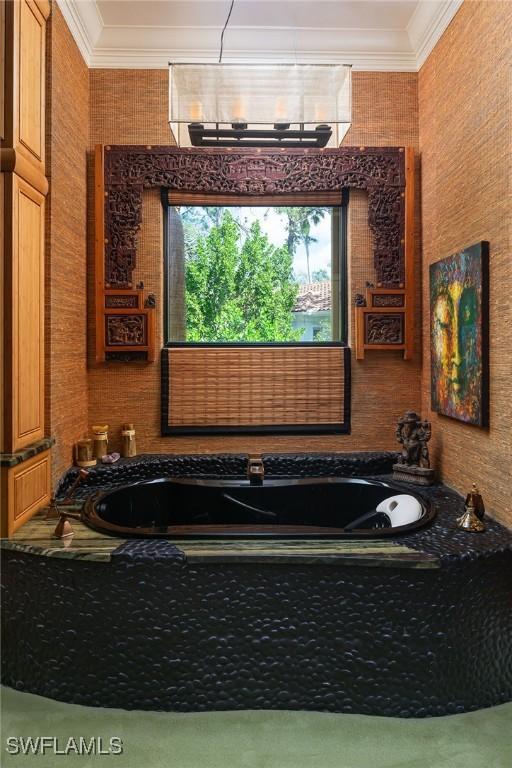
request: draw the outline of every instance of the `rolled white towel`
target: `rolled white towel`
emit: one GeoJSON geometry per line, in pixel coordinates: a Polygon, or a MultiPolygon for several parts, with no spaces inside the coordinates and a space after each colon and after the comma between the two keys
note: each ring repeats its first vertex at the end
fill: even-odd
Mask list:
{"type": "Polygon", "coordinates": [[[422,506],[413,496],[406,494],[399,494],[385,499],[376,507],[376,511],[385,513],[390,518],[392,528],[402,526],[418,520],[422,515],[422,506]]]}

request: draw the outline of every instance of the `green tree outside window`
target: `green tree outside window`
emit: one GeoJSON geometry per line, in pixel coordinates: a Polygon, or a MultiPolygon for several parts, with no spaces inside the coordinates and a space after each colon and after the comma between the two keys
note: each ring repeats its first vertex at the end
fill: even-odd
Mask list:
{"type": "Polygon", "coordinates": [[[247,230],[235,218],[229,210],[224,210],[221,217],[210,227],[207,234],[197,221],[185,221],[186,262],[185,266],[186,316],[187,341],[214,342],[299,342],[304,329],[292,328],[293,308],[297,298],[299,287],[293,276],[293,252],[286,246],[275,247],[263,232],[258,221],[253,222],[247,230]]]}

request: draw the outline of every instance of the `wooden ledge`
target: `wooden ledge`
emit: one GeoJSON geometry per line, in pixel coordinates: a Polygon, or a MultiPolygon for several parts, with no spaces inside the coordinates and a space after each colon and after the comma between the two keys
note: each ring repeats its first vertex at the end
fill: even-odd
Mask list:
{"type": "Polygon", "coordinates": [[[49,189],[48,181],[42,170],[35,165],[24,156],[19,150],[12,148],[2,148],[0,151],[0,166],[3,174],[11,172],[20,177],[40,193],[46,196],[49,189]]]}

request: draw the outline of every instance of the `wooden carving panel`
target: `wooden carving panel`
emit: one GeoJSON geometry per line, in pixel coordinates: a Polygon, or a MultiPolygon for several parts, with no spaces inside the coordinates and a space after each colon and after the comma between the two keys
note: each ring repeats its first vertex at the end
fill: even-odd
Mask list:
{"type": "Polygon", "coordinates": [[[199,430],[220,431],[256,432],[271,428],[273,432],[299,430],[315,427],[315,431],[347,432],[349,428],[349,379],[350,351],[342,347],[247,347],[169,348],[162,350],[162,434],[169,434],[199,430]]]}
{"type": "Polygon", "coordinates": [[[105,317],[105,343],[106,347],[115,346],[143,346],[147,345],[147,319],[145,315],[139,314],[107,314],[105,317]]]}
{"type": "MultiPolygon", "coordinates": [[[[103,348],[108,355],[108,359],[128,359],[121,356],[126,352],[132,353],[129,359],[145,359],[151,361],[155,359],[155,314],[152,309],[144,308],[131,309],[127,308],[103,309],[103,348]]],[[[140,296],[134,295],[140,303],[140,296]]],[[[109,298],[109,294],[104,298],[109,298]]]]}
{"type": "MultiPolygon", "coordinates": [[[[96,205],[97,361],[104,359],[102,310],[104,303],[102,291],[114,289],[133,289],[133,274],[136,264],[137,235],[141,225],[143,190],[156,187],[201,197],[227,195],[252,199],[281,195],[334,193],[352,187],[368,192],[368,224],[373,234],[375,275],[378,287],[403,291],[409,298],[403,322],[404,358],[412,355],[412,321],[413,195],[412,186],[414,159],[412,150],[396,147],[320,149],[182,149],[174,147],[123,145],[96,148],[96,205]]],[[[359,323],[357,358],[362,360],[365,348],[374,347],[365,336],[367,325],[361,316],[359,323]]],[[[398,299],[393,299],[390,304],[375,304],[375,312],[398,305],[398,299]]]]}
{"type": "MultiPolygon", "coordinates": [[[[404,213],[405,217],[403,238],[405,271],[403,279],[398,285],[384,280],[378,280],[377,287],[368,286],[364,295],[358,294],[356,298],[355,316],[356,338],[356,359],[360,360],[364,359],[365,351],[374,349],[385,350],[402,350],[404,359],[410,359],[413,353],[414,293],[414,275],[413,271],[414,251],[414,151],[408,147],[405,151],[405,189],[400,193],[405,203],[404,213]]],[[[380,226],[384,231],[386,224],[385,204],[379,211],[380,226]]],[[[380,274],[385,270],[384,266],[380,274]]]]}
{"type": "Polygon", "coordinates": [[[111,287],[131,287],[136,260],[136,236],[141,224],[142,192],[144,188],[160,187],[203,194],[225,194],[257,196],[299,193],[328,192],[345,188],[359,188],[369,192],[369,225],[374,235],[375,248],[374,261],[378,282],[391,287],[403,284],[404,278],[404,152],[402,148],[344,148],[329,150],[207,150],[181,149],[165,147],[111,146],[105,148],[104,165],[105,193],[105,283],[111,287]]]}
{"type": "Polygon", "coordinates": [[[395,349],[402,350],[406,357],[407,349],[407,315],[410,306],[407,291],[403,289],[389,289],[368,287],[364,296],[359,297],[360,305],[356,307],[355,321],[356,341],[356,358],[363,359],[365,350],[386,350],[395,349]]]}
{"type": "Polygon", "coordinates": [[[405,295],[402,293],[398,294],[394,293],[382,293],[378,294],[374,294],[372,297],[372,307],[405,307],[405,295]]]}
{"type": "Polygon", "coordinates": [[[404,313],[365,313],[365,336],[366,344],[371,345],[404,344],[404,313]]]}
{"type": "Polygon", "coordinates": [[[127,308],[135,309],[139,308],[139,297],[135,294],[130,294],[119,292],[115,294],[105,294],[105,308],[108,309],[129,309],[127,308]]]}

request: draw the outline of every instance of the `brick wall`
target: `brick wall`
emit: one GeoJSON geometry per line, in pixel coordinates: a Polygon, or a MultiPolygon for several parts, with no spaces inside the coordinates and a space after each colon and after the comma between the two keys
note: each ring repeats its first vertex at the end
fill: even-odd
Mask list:
{"type": "Polygon", "coordinates": [[[430,403],[430,366],[428,272],[430,264],[482,239],[490,241],[490,429],[481,429],[432,413],[433,431],[433,454],[446,483],[463,492],[476,480],[493,514],[511,526],[512,522],[510,487],[512,476],[512,313],[511,309],[512,271],[510,188],[511,170],[511,121],[512,8],[511,3],[466,1],[419,73],[419,120],[422,163],[423,275],[423,319],[424,363],[422,379],[422,401],[424,413],[428,414],[430,403]]]}
{"type": "MultiPolygon", "coordinates": [[[[137,444],[139,452],[300,451],[335,451],[391,449],[395,446],[394,427],[397,417],[408,408],[420,408],[420,350],[418,342],[414,361],[403,361],[399,352],[370,352],[364,362],[353,361],[353,403],[352,435],[328,436],[304,436],[160,437],[160,364],[129,364],[111,363],[89,370],[89,422],[110,423],[115,446],[122,421],[133,421],[137,430],[137,444]]],[[[164,144],[172,142],[167,123],[167,70],[90,70],[91,102],[90,143],[114,144],[121,143],[164,144]]],[[[358,145],[409,145],[418,148],[417,97],[417,76],[413,73],[355,73],[353,93],[354,123],[344,143],[358,145]]],[[[162,219],[158,190],[145,193],[142,230],[139,241],[138,264],[134,279],[144,281],[146,289],[162,298],[162,219]]],[[[350,205],[350,295],[362,291],[366,279],[373,279],[370,233],[367,226],[365,195],[353,192],[350,205]]],[[[159,320],[157,332],[158,344],[162,342],[162,324],[159,320]]],[[[160,297],[158,312],[161,319],[162,302],[160,297]]]]}
{"type": "Polygon", "coordinates": [[[49,181],[46,216],[46,400],[45,405],[46,431],[57,439],[52,454],[52,476],[53,484],[72,461],[72,444],[87,431],[88,419],[87,414],[88,404],[86,358],[86,298],[87,294],[86,253],[86,157],[89,135],[89,81],[88,70],[62,16],[57,3],[53,3],[47,34],[47,127],[46,134],[47,174],[49,181]]]}

